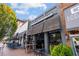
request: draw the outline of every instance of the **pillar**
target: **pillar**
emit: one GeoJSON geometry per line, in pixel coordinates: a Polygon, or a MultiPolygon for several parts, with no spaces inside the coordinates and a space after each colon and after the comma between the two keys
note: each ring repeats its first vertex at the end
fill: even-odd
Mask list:
{"type": "Polygon", "coordinates": [[[62,43],[66,45],[66,36],[63,30],[61,30],[61,35],[62,43]]]}
{"type": "Polygon", "coordinates": [[[44,42],[45,48],[45,52],[48,53],[48,34],[46,33],[44,33],[44,42]]]}
{"type": "Polygon", "coordinates": [[[32,45],[33,43],[33,49],[35,49],[35,35],[33,35],[33,40],[32,45]]]}
{"type": "Polygon", "coordinates": [[[23,36],[22,35],[21,44],[24,49],[23,39],[24,40],[23,36]]]}

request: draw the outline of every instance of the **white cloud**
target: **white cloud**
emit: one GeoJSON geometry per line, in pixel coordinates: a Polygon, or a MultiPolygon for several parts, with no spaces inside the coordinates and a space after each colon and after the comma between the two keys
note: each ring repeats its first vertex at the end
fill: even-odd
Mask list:
{"type": "Polygon", "coordinates": [[[45,11],[47,7],[46,4],[42,3],[23,3],[19,5],[17,4],[19,3],[13,3],[11,4],[12,8],[17,8],[22,9],[23,8],[27,9],[32,8],[38,8],[39,7],[44,9],[45,11]]]}
{"type": "Polygon", "coordinates": [[[27,18],[30,20],[34,20],[37,16],[35,15],[31,15],[27,18]]]}
{"type": "Polygon", "coordinates": [[[31,8],[36,8],[41,7],[45,9],[48,7],[44,4],[40,3],[32,3],[30,4],[24,4],[26,7],[31,8]]]}
{"type": "MultiPolygon", "coordinates": [[[[16,12],[15,10],[16,13],[24,15],[24,14],[28,14],[29,15],[28,9],[31,8],[41,8],[42,10],[46,10],[47,8],[46,4],[42,3],[20,3],[22,4],[15,3],[11,3],[12,8],[17,8],[16,12]]],[[[32,20],[36,18],[38,16],[36,15],[31,15],[27,18],[31,20],[32,20]]]]}
{"type": "Polygon", "coordinates": [[[15,12],[19,14],[25,14],[25,11],[21,10],[16,10],[15,12]]]}

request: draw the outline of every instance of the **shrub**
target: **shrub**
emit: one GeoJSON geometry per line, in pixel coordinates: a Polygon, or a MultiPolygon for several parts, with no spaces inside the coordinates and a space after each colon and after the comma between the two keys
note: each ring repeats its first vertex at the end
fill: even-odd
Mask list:
{"type": "Polygon", "coordinates": [[[71,48],[66,46],[67,45],[60,44],[58,45],[53,47],[53,49],[51,46],[50,50],[51,54],[49,55],[54,56],[73,56],[73,53],[71,48]]]}

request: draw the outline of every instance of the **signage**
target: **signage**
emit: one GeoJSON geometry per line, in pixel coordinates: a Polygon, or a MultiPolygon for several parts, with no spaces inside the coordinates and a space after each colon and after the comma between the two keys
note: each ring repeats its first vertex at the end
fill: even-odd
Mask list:
{"type": "Polygon", "coordinates": [[[66,23],[66,27],[67,29],[78,28],[79,26],[79,4],[75,4],[77,5],[74,5],[64,10],[65,19],[66,23]]]}
{"type": "Polygon", "coordinates": [[[79,6],[78,6],[71,8],[71,13],[73,14],[79,12],[79,6]]]}

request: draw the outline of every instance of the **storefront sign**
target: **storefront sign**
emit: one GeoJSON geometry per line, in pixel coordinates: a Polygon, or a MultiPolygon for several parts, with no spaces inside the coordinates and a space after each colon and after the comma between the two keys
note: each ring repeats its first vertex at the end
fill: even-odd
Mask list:
{"type": "Polygon", "coordinates": [[[75,6],[77,7],[71,8],[71,13],[74,14],[78,12],[79,12],[79,6],[75,6]]]}
{"type": "Polygon", "coordinates": [[[64,10],[65,18],[66,24],[66,28],[69,29],[77,27],[79,27],[79,4],[78,4],[71,6],[71,7],[64,10]]]}

